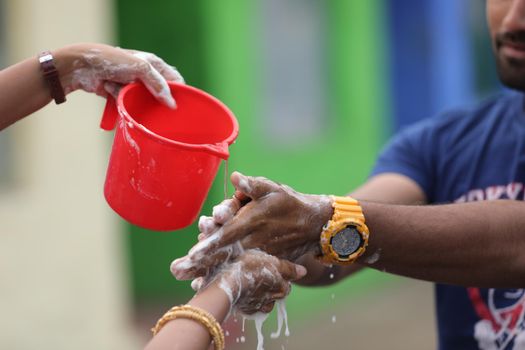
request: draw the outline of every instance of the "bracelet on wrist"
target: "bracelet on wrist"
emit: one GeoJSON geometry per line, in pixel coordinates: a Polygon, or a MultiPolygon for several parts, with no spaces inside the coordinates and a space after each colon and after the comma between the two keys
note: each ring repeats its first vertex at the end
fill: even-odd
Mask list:
{"type": "Polygon", "coordinates": [[[223,350],[225,345],[225,340],[223,331],[220,325],[217,321],[211,314],[204,310],[190,305],[181,305],[179,306],[174,306],[169,310],[158,320],[156,324],[151,330],[154,336],[163,328],[165,324],[172,320],[179,318],[191,319],[198,322],[207,329],[210,334],[216,350],[223,350]]]}
{"type": "Polygon", "coordinates": [[[49,87],[51,96],[54,100],[56,104],[60,104],[66,101],[65,93],[59,78],[59,74],[57,69],[54,63],[54,59],[52,54],[48,51],[44,51],[38,55],[38,59],[40,64],[40,67],[47,85],[49,87]]]}

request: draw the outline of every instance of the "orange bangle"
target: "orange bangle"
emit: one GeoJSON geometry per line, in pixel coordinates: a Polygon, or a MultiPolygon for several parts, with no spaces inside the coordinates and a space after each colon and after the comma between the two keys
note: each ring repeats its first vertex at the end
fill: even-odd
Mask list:
{"type": "Polygon", "coordinates": [[[211,335],[216,350],[223,350],[225,346],[225,340],[223,331],[220,325],[211,314],[204,310],[190,305],[183,305],[179,306],[174,306],[169,310],[158,320],[156,324],[151,330],[154,336],[163,328],[165,324],[172,320],[179,318],[185,318],[195,320],[205,327],[211,335]]]}

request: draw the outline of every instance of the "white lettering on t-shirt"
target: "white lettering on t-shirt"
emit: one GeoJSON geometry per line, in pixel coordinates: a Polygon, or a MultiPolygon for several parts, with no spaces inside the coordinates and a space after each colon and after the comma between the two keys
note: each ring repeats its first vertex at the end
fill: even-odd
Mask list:
{"type": "Polygon", "coordinates": [[[515,200],[525,200],[524,184],[520,182],[512,182],[505,185],[498,185],[490,186],[484,189],[473,189],[464,194],[457,198],[454,202],[459,203],[488,200],[508,199],[515,200]]]}
{"type": "Polygon", "coordinates": [[[507,195],[509,199],[516,200],[518,197],[519,192],[523,189],[523,184],[521,183],[516,183],[511,183],[507,185],[507,195]]]}
{"type": "Polygon", "coordinates": [[[485,189],[486,196],[486,200],[496,200],[502,198],[502,196],[505,192],[506,190],[506,186],[491,186],[485,189]]]}
{"type": "Polygon", "coordinates": [[[484,191],[480,189],[476,189],[468,192],[467,199],[468,202],[479,201],[483,201],[484,199],[484,191]]]}

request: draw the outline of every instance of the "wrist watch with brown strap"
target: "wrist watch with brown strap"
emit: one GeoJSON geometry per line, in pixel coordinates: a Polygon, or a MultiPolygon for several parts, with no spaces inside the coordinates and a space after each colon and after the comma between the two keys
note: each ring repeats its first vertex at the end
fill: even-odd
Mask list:
{"type": "Polygon", "coordinates": [[[356,261],[365,251],[368,244],[369,230],[365,223],[365,218],[361,207],[356,199],[349,197],[344,197],[332,196],[332,201],[333,213],[332,217],[324,227],[320,237],[320,242],[322,254],[319,258],[323,263],[328,264],[348,265],[356,261]]]}
{"type": "Polygon", "coordinates": [[[53,56],[50,51],[45,51],[39,54],[38,58],[40,65],[44,78],[50,89],[51,96],[54,100],[56,104],[60,104],[66,101],[64,90],[61,84],[59,77],[58,71],[54,63],[53,56]]]}

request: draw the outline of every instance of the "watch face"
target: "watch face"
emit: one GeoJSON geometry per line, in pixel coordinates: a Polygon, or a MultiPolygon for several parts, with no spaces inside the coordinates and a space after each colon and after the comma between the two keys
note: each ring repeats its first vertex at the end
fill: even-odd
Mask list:
{"type": "Polygon", "coordinates": [[[361,246],[363,242],[361,235],[354,226],[349,226],[344,229],[340,231],[332,237],[331,242],[332,247],[335,253],[336,253],[342,258],[346,258],[357,251],[361,246]]]}

